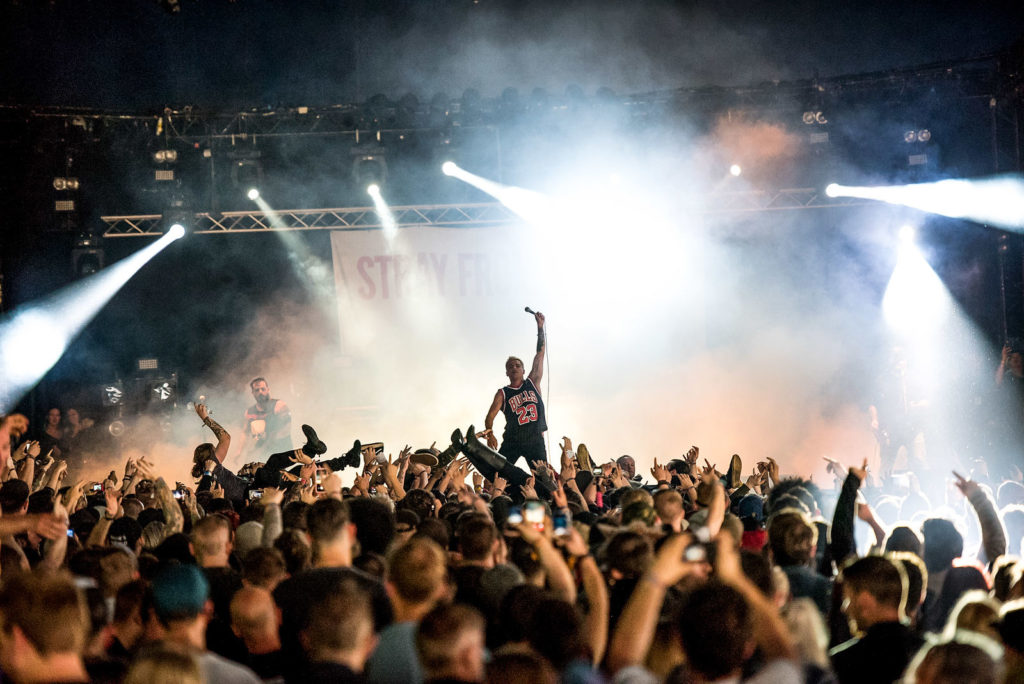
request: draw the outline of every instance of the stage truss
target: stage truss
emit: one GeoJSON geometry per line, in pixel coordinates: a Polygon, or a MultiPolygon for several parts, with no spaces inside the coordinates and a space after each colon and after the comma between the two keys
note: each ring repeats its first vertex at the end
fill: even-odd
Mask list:
{"type": "MultiPolygon", "coordinates": [[[[370,230],[382,228],[381,220],[373,207],[305,209],[277,210],[273,217],[261,211],[210,213],[194,213],[191,232],[198,234],[214,234],[320,230],[370,230]]],[[[830,198],[817,189],[800,188],[765,191],[718,193],[712,197],[711,206],[694,207],[694,211],[705,214],[742,213],[832,208],[868,204],[869,200],[850,198],[830,198]]],[[[396,206],[390,208],[398,228],[426,227],[476,228],[510,224],[520,220],[513,212],[499,203],[478,203],[472,204],[396,206]]],[[[165,219],[161,214],[101,216],[105,227],[102,235],[107,238],[157,236],[165,231],[165,219]]]]}

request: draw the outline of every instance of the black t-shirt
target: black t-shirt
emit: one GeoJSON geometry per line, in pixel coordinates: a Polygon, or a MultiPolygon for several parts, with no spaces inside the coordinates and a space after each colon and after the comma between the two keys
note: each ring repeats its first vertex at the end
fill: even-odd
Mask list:
{"type": "Polygon", "coordinates": [[[210,598],[213,604],[214,614],[207,627],[206,634],[207,648],[224,657],[238,661],[243,660],[246,653],[244,644],[234,633],[231,628],[230,604],[234,594],[242,587],[241,576],[229,567],[202,568],[210,587],[210,598]]]}
{"type": "Polygon", "coordinates": [[[547,429],[544,407],[540,392],[528,376],[517,389],[507,385],[501,389],[503,396],[502,411],[506,421],[502,440],[515,443],[525,443],[539,440],[547,429]]]}

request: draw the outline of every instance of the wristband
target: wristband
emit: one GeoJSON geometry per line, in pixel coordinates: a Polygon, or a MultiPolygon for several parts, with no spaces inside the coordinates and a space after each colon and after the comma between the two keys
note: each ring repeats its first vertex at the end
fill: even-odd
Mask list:
{"type": "Polygon", "coordinates": [[[659,480],[657,484],[660,486],[662,485],[671,486],[669,481],[667,480],[659,480]]]}

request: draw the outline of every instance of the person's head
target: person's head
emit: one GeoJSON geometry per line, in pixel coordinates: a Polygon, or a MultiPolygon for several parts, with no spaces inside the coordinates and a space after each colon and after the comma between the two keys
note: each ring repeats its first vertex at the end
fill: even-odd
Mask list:
{"type": "Polygon", "coordinates": [[[347,506],[337,499],[327,498],[318,500],[309,510],[307,516],[307,526],[312,545],[314,564],[326,562],[333,564],[351,565],[352,546],[356,538],[356,530],[350,519],[347,506]]]}
{"type": "Polygon", "coordinates": [[[66,419],[69,426],[76,427],[80,424],[80,419],[79,412],[74,408],[68,408],[66,412],[66,419]]]}
{"type": "Polygon", "coordinates": [[[988,653],[977,645],[953,641],[945,641],[923,648],[908,667],[908,675],[905,681],[910,681],[916,684],[996,684],[1002,680],[1000,664],[988,653]]]}
{"type": "Polygon", "coordinates": [[[198,564],[203,567],[226,567],[233,547],[231,523],[224,517],[220,515],[210,515],[197,522],[192,531],[192,539],[195,557],[198,564]]]}
{"type": "Polygon", "coordinates": [[[434,541],[424,538],[416,538],[393,550],[389,557],[385,579],[385,586],[392,599],[420,606],[433,604],[441,597],[446,587],[447,559],[445,552],[434,541]]]}
{"type": "Polygon", "coordinates": [[[111,598],[115,597],[120,588],[138,577],[138,566],[135,554],[125,547],[110,547],[104,551],[103,555],[99,558],[100,573],[99,578],[99,587],[105,597],[111,598]]]}
{"type": "Polygon", "coordinates": [[[629,479],[633,478],[636,473],[635,461],[631,455],[624,455],[619,457],[616,461],[617,464],[625,476],[629,479]]]}
{"type": "Polygon", "coordinates": [[[351,521],[355,524],[360,548],[363,553],[385,554],[395,534],[395,517],[393,511],[384,503],[371,497],[360,497],[350,499],[346,503],[351,521]]]}
{"type": "Polygon", "coordinates": [[[259,587],[245,586],[234,593],[230,603],[230,610],[232,631],[244,642],[250,653],[266,652],[260,645],[269,643],[279,648],[278,629],[281,621],[280,612],[269,590],[259,587]]]}
{"type": "Polygon", "coordinates": [[[1024,355],[1022,355],[1020,351],[1014,350],[1008,355],[1007,364],[1008,371],[1013,375],[1019,378],[1024,378],[1024,355]]]}
{"type": "Polygon", "coordinates": [[[505,363],[505,374],[513,385],[517,384],[522,382],[525,375],[525,371],[523,362],[519,357],[510,356],[505,363]]]}
{"type": "Polygon", "coordinates": [[[921,530],[924,541],[923,550],[923,556],[927,569],[931,573],[939,572],[951,568],[953,560],[962,556],[964,540],[962,536],[951,521],[940,518],[931,518],[924,521],[921,530]]]}
{"type": "Polygon", "coordinates": [[[215,448],[213,444],[206,442],[195,447],[193,455],[193,463],[191,473],[193,478],[200,478],[203,474],[205,470],[205,463],[209,460],[216,460],[215,453],[215,448]]]}
{"type": "Polygon", "coordinates": [[[145,631],[146,611],[150,602],[149,585],[145,580],[136,579],[121,586],[118,590],[115,598],[112,624],[116,630],[117,637],[127,649],[132,650],[140,641],[145,631]]]}
{"type": "Polygon", "coordinates": [[[487,684],[557,684],[559,680],[558,674],[546,659],[528,652],[506,652],[494,656],[487,664],[486,677],[487,684]]]}
{"type": "Polygon", "coordinates": [[[754,652],[753,632],[749,607],[741,594],[731,587],[716,580],[712,580],[686,593],[679,608],[678,631],[683,648],[692,669],[708,680],[716,680],[738,674],[743,664],[754,652]]]}
{"type": "Polygon", "coordinates": [[[817,529],[808,516],[798,509],[781,509],[769,519],[767,531],[768,535],[768,544],[775,564],[784,567],[788,566],[807,565],[815,555],[817,542],[817,529]]]}
{"type": "MultiPolygon", "coordinates": [[[[1001,513],[1006,531],[1007,543],[1007,554],[1018,555],[1021,553],[1021,542],[1024,537],[1024,506],[1017,504],[1012,504],[1002,508],[1001,513]]],[[[0,489],[0,495],[2,495],[2,489],[0,489]]]]}
{"type": "Polygon", "coordinates": [[[122,517],[113,521],[108,530],[107,541],[111,544],[119,544],[134,552],[137,556],[142,549],[141,541],[143,530],[136,519],[128,517],[122,517]]]}
{"type": "Polygon", "coordinates": [[[434,512],[437,507],[437,501],[430,492],[422,489],[413,489],[408,491],[406,497],[399,503],[399,507],[413,511],[418,516],[421,521],[434,517],[434,512]]]}
{"type": "Polygon", "coordinates": [[[882,556],[867,556],[850,561],[844,565],[841,574],[843,586],[843,610],[857,625],[859,629],[865,630],[877,623],[898,621],[904,615],[907,593],[907,581],[902,566],[882,556]]]}
{"type": "Polygon", "coordinates": [[[654,555],[653,547],[649,538],[644,534],[634,531],[624,531],[616,534],[609,539],[604,548],[604,559],[608,572],[612,579],[639,578],[650,566],[653,561],[654,555]]]}
{"type": "Polygon", "coordinates": [[[471,562],[483,562],[489,560],[494,552],[499,541],[498,532],[491,518],[484,514],[469,514],[460,519],[456,533],[459,547],[463,560],[471,562]]]}
{"type": "Polygon", "coordinates": [[[426,679],[452,678],[468,682],[480,682],[484,675],[485,620],[475,608],[462,604],[440,605],[425,615],[418,625],[415,639],[417,651],[426,679]]]}
{"type": "Polygon", "coordinates": [[[925,600],[928,578],[927,570],[923,560],[916,554],[904,551],[886,553],[885,557],[900,565],[905,572],[907,583],[907,599],[905,609],[908,618],[915,619],[918,610],[925,600]]]}
{"type": "Polygon", "coordinates": [[[30,492],[29,485],[21,479],[12,479],[3,483],[0,487],[0,510],[5,515],[20,513],[24,513],[27,509],[30,492]]]}
{"type": "Polygon", "coordinates": [[[361,672],[366,661],[376,646],[377,640],[373,630],[373,618],[369,596],[355,581],[345,580],[338,584],[332,592],[313,603],[309,613],[307,626],[299,637],[310,660],[343,664],[357,672],[361,672]]]}
{"type": "Polygon", "coordinates": [[[66,574],[16,573],[5,573],[0,592],[0,664],[5,674],[15,681],[31,680],[47,671],[47,663],[57,659],[80,658],[90,629],[89,614],[84,597],[66,574]]]}
{"type": "Polygon", "coordinates": [[[885,552],[909,552],[921,556],[923,551],[923,541],[921,535],[911,527],[907,525],[898,525],[892,528],[885,539],[884,548],[885,552]]]}
{"type": "Polygon", "coordinates": [[[29,426],[29,422],[26,416],[20,413],[15,413],[5,416],[4,423],[7,428],[10,435],[17,439],[24,435],[28,430],[29,426]]]}
{"type": "Polygon", "coordinates": [[[265,378],[261,377],[257,377],[250,381],[250,388],[253,396],[257,403],[262,405],[270,401],[270,392],[268,384],[265,378]]]}
{"type": "Polygon", "coordinates": [[[282,533],[274,542],[273,548],[282,554],[288,574],[293,575],[309,568],[312,561],[312,550],[305,534],[299,530],[291,529],[285,529],[282,533]]]}
{"type": "Polygon", "coordinates": [[[678,490],[672,489],[664,489],[656,492],[653,497],[653,503],[659,519],[664,523],[668,523],[683,514],[684,510],[682,496],[678,490]]]}
{"type": "Polygon", "coordinates": [[[244,586],[259,587],[272,592],[276,586],[288,576],[288,572],[283,554],[278,549],[270,547],[256,547],[244,555],[242,562],[242,580],[244,586]]]}
{"type": "Polygon", "coordinates": [[[59,408],[52,408],[47,412],[46,423],[48,428],[55,428],[59,426],[61,421],[61,412],[59,408]]]}
{"type": "Polygon", "coordinates": [[[991,597],[984,590],[969,590],[963,594],[950,612],[944,633],[947,637],[952,638],[959,629],[984,634],[998,642],[1000,637],[994,623],[998,620],[1001,605],[999,601],[991,597]]]}
{"type": "Polygon", "coordinates": [[[179,564],[167,566],[154,577],[152,583],[153,610],[158,620],[166,627],[192,623],[204,618],[208,608],[209,584],[201,569],[193,565],[179,564]]]}
{"type": "Polygon", "coordinates": [[[400,509],[395,512],[395,540],[397,544],[404,544],[415,534],[417,527],[420,523],[420,518],[416,513],[408,509],[400,509]]]}
{"type": "Polygon", "coordinates": [[[194,655],[185,650],[161,644],[145,649],[134,658],[124,680],[124,684],[201,684],[205,681],[199,664],[194,655]]]}

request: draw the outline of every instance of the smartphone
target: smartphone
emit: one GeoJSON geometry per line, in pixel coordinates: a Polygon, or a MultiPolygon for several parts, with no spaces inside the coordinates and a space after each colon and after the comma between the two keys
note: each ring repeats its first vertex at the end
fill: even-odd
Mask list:
{"type": "Polygon", "coordinates": [[[183,498],[184,494],[181,490],[174,490],[173,492],[173,496],[175,499],[179,499],[179,500],[183,498]]]}
{"type": "Polygon", "coordinates": [[[74,530],[70,528],[67,531],[67,535],[69,538],[73,538],[75,534],[74,530]]]}
{"type": "Polygon", "coordinates": [[[258,499],[262,498],[263,494],[262,490],[256,489],[251,489],[248,494],[250,500],[254,499],[258,499]]]}
{"type": "Polygon", "coordinates": [[[545,509],[543,503],[539,501],[527,501],[523,509],[523,519],[528,523],[532,524],[536,529],[540,530],[544,528],[545,509]]]}
{"type": "Polygon", "coordinates": [[[95,492],[99,492],[103,491],[103,487],[102,483],[97,483],[92,486],[92,491],[95,492]]]}
{"type": "Polygon", "coordinates": [[[512,524],[521,524],[523,521],[523,514],[521,506],[513,506],[509,508],[507,521],[512,524]]]}
{"type": "Polygon", "coordinates": [[[374,443],[363,444],[361,449],[364,456],[364,460],[367,462],[374,460],[380,463],[386,461],[384,455],[384,446],[383,442],[372,442],[374,443]]]}
{"type": "Polygon", "coordinates": [[[553,523],[553,534],[556,536],[562,536],[568,533],[569,525],[567,516],[563,514],[558,514],[554,516],[553,523]]]}
{"type": "Polygon", "coordinates": [[[323,492],[324,488],[322,484],[320,471],[318,470],[315,475],[316,491],[319,492],[323,492]]]}

